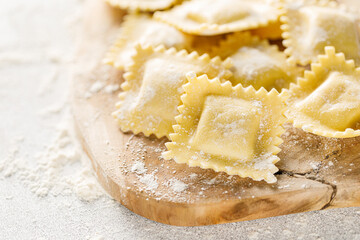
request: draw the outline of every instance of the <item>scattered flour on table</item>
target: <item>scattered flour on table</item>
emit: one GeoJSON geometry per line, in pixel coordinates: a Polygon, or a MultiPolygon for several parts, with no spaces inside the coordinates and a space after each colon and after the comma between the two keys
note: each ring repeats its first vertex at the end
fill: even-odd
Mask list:
{"type": "Polygon", "coordinates": [[[137,161],[132,165],[131,170],[131,171],[136,173],[138,174],[142,174],[146,172],[148,170],[145,167],[145,163],[140,161],[137,161]]]}
{"type": "MultiPolygon", "coordinates": [[[[169,179],[163,179],[162,176],[158,177],[159,169],[166,168],[163,163],[158,165],[153,166],[151,162],[146,162],[148,157],[148,153],[160,153],[165,151],[165,147],[160,142],[159,146],[154,146],[146,145],[138,140],[134,140],[134,136],[131,136],[126,144],[126,149],[130,151],[133,157],[133,163],[128,165],[123,166],[128,169],[124,172],[130,172],[135,174],[135,175],[142,184],[137,186],[142,191],[147,191],[153,193],[157,200],[164,198],[162,197],[170,198],[173,200],[179,200],[184,198],[183,194],[190,186],[182,180],[186,180],[173,177],[169,179]]],[[[197,177],[197,174],[193,173],[192,178],[197,177]]],[[[176,170],[171,172],[176,176],[176,170]]]]}
{"type": "Polygon", "coordinates": [[[146,190],[153,191],[157,189],[159,185],[157,181],[157,177],[152,174],[144,174],[146,175],[142,176],[139,177],[140,181],[141,182],[146,185],[146,190]]]}
{"type": "MultiPolygon", "coordinates": [[[[58,196],[59,195],[69,195],[76,194],[81,200],[88,201],[95,200],[105,195],[105,194],[94,175],[90,165],[90,161],[81,149],[82,149],[76,138],[69,114],[67,118],[58,125],[56,130],[57,135],[54,141],[46,145],[44,151],[38,152],[35,156],[25,157],[19,157],[19,152],[20,144],[24,141],[24,137],[18,137],[12,141],[12,147],[9,149],[7,159],[0,161],[0,177],[7,178],[14,177],[39,197],[44,197],[48,195],[58,196]]],[[[42,111],[42,115],[48,111],[42,111]]],[[[50,110],[48,113],[51,114],[50,110]]]]}
{"type": "Polygon", "coordinates": [[[84,97],[87,99],[92,97],[94,94],[98,93],[103,90],[103,92],[107,93],[108,94],[112,94],[120,89],[120,85],[118,84],[111,84],[105,85],[105,83],[100,81],[95,81],[90,87],[88,91],[86,92],[84,97]]]}
{"type": "Polygon", "coordinates": [[[97,93],[104,88],[105,84],[104,82],[99,81],[95,81],[90,87],[88,91],[85,94],[85,98],[89,98],[92,97],[93,94],[97,93]]]}
{"type": "Polygon", "coordinates": [[[90,236],[85,239],[89,240],[105,240],[105,237],[101,235],[96,234],[95,236],[91,236],[90,238],[90,236]]]}
{"type": "Polygon", "coordinates": [[[119,91],[120,85],[118,84],[112,84],[105,86],[104,91],[109,94],[111,94],[117,91],[118,89],[119,91]]]}
{"type": "Polygon", "coordinates": [[[89,90],[90,93],[98,93],[100,90],[104,88],[105,84],[104,83],[100,81],[95,81],[97,82],[94,82],[91,86],[89,90]]]}
{"type": "Polygon", "coordinates": [[[188,187],[189,186],[185,183],[177,179],[173,178],[168,182],[170,182],[170,186],[172,190],[178,193],[185,191],[188,187]]]}
{"type": "Polygon", "coordinates": [[[85,100],[91,98],[94,94],[102,92],[109,94],[113,94],[114,93],[120,89],[120,85],[116,83],[115,84],[109,83],[110,76],[109,74],[109,70],[110,69],[106,68],[102,70],[101,71],[101,79],[103,80],[98,80],[98,76],[93,75],[89,76],[92,83],[88,88],[84,96],[85,100]]]}

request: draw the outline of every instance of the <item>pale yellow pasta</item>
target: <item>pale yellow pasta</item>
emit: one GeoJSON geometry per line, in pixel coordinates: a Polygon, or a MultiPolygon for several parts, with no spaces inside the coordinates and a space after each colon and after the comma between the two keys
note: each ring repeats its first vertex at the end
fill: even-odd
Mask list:
{"type": "Polygon", "coordinates": [[[277,21],[281,11],[276,1],[256,0],[193,0],[191,1],[186,1],[182,4],[170,10],[162,12],[156,12],[154,16],[155,18],[170,24],[185,32],[197,35],[214,35],[257,28],[266,26],[269,24],[277,21]]]}
{"type": "Polygon", "coordinates": [[[133,64],[128,67],[128,71],[124,76],[126,81],[121,85],[124,91],[119,95],[120,101],[117,105],[118,110],[113,114],[123,131],[131,131],[136,134],[141,132],[148,136],[153,133],[158,137],[168,136],[173,130],[171,126],[175,124],[175,116],[179,114],[177,108],[180,103],[180,97],[183,92],[182,86],[186,81],[185,74],[190,71],[194,71],[200,74],[206,73],[214,77],[218,76],[224,78],[232,75],[228,69],[232,65],[227,61],[223,62],[218,58],[210,59],[209,55],[205,55],[199,56],[196,52],[188,53],[184,50],[177,52],[174,48],[167,50],[161,45],[155,49],[151,46],[144,47],[140,45],[136,45],[137,52],[133,59],[133,64]]]}
{"type": "Polygon", "coordinates": [[[158,10],[163,10],[168,8],[174,5],[179,2],[181,1],[179,0],[106,0],[110,5],[124,9],[126,9],[132,11],[139,11],[137,10],[144,11],[148,11],[152,12],[158,10]]]}
{"type": "Polygon", "coordinates": [[[316,61],[317,55],[321,54],[325,46],[333,46],[339,51],[344,53],[347,58],[354,59],[356,63],[360,63],[359,14],[350,12],[343,5],[339,5],[335,2],[319,1],[297,1],[285,5],[286,13],[281,17],[283,34],[284,39],[283,43],[286,48],[285,52],[289,57],[289,61],[295,62],[303,65],[307,65],[312,61],[316,61]]]}
{"type": "Polygon", "coordinates": [[[191,37],[164,23],[153,20],[150,15],[144,14],[135,14],[126,16],[126,17],[121,30],[120,35],[113,47],[111,48],[104,61],[105,63],[114,65],[117,69],[124,69],[127,64],[131,63],[131,58],[135,53],[135,44],[151,45],[156,46],[161,44],[167,47],[167,48],[174,47],[179,50],[190,48],[192,41],[191,37]]]}
{"type": "Polygon", "coordinates": [[[286,56],[283,52],[279,51],[277,45],[270,45],[267,40],[261,40],[247,32],[240,32],[230,36],[225,40],[221,42],[219,46],[214,48],[211,53],[215,56],[219,56],[224,59],[230,57],[233,61],[234,66],[232,68],[234,75],[231,80],[234,85],[240,83],[246,87],[251,85],[256,89],[263,87],[268,90],[274,88],[280,92],[283,88],[288,88],[290,83],[296,81],[296,77],[302,73],[303,69],[298,67],[294,64],[288,63],[286,60],[286,56]]]}
{"type": "Polygon", "coordinates": [[[132,11],[158,11],[153,14],[131,14],[126,16],[120,36],[105,58],[105,62],[125,71],[121,94],[113,115],[122,131],[148,136],[152,134],[159,138],[166,137],[172,141],[166,143],[167,151],[161,154],[165,159],[187,164],[191,167],[199,167],[268,183],[274,183],[278,180],[274,174],[278,171],[276,165],[284,131],[283,124],[288,121],[295,127],[323,137],[346,138],[360,136],[360,67],[356,68],[360,63],[360,15],[335,1],[327,0],[127,0],[106,0],[113,5],[132,11]],[[273,45],[271,40],[279,40],[273,45]]]}
{"type": "Polygon", "coordinates": [[[190,82],[184,85],[185,93],[181,98],[183,105],[179,107],[180,115],[176,117],[177,125],[173,126],[176,133],[170,134],[171,142],[166,144],[168,151],[163,153],[164,159],[173,159],[179,163],[185,163],[191,166],[197,166],[225,172],[231,175],[238,175],[242,177],[249,177],[257,181],[264,180],[270,183],[276,182],[276,178],[273,174],[278,170],[274,164],[280,160],[276,155],[280,150],[277,146],[282,143],[280,136],[284,131],[282,125],[285,121],[283,114],[285,108],[284,97],[275,90],[268,92],[264,89],[257,91],[252,87],[244,88],[240,85],[233,87],[229,81],[221,82],[219,78],[209,80],[205,74],[197,78],[194,72],[187,75],[190,82]]]}
{"type": "Polygon", "coordinates": [[[295,127],[301,128],[306,131],[325,137],[346,138],[360,136],[360,68],[355,68],[353,60],[346,61],[343,53],[335,54],[335,47],[325,47],[325,54],[318,57],[319,63],[313,63],[311,66],[311,71],[305,72],[305,77],[300,79],[297,85],[292,85],[289,92],[290,97],[287,101],[289,108],[286,114],[295,127]]]}

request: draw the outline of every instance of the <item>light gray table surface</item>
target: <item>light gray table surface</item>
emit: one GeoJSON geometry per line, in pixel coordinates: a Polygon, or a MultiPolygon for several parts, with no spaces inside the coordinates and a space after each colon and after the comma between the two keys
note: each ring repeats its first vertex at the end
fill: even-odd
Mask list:
{"type": "Polygon", "coordinates": [[[0,0],[0,239],[228,239],[360,239],[360,208],[339,209],[298,214],[236,223],[202,227],[177,227],[160,224],[134,214],[101,192],[87,164],[75,139],[67,136],[72,134],[68,100],[69,86],[75,48],[74,35],[81,17],[81,10],[85,0],[0,0]],[[58,155],[53,156],[51,151],[57,151],[58,155]],[[60,154],[63,148],[66,154],[60,154]],[[63,139],[67,141],[64,147],[63,139]],[[89,196],[89,191],[95,193],[89,196]]]}

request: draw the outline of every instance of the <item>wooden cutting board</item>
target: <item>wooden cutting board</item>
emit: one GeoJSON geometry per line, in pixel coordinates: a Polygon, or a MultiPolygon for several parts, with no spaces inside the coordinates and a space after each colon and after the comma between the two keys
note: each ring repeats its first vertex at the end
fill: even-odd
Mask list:
{"type": "Polygon", "coordinates": [[[147,138],[143,136],[122,133],[111,116],[117,97],[118,91],[114,92],[104,86],[121,83],[123,73],[101,63],[107,49],[117,36],[123,13],[109,8],[99,0],[90,0],[87,4],[80,36],[78,40],[79,48],[74,80],[72,104],[75,121],[82,144],[90,158],[94,169],[100,182],[109,194],[130,210],[140,215],[158,222],[174,225],[185,226],[208,225],[262,218],[308,211],[355,206],[360,206],[360,138],[344,139],[333,139],[316,136],[288,126],[283,137],[285,141],[281,147],[283,151],[278,155],[281,159],[278,166],[281,170],[277,173],[278,183],[268,184],[199,168],[191,168],[186,165],[164,160],[160,157],[167,139],[147,138]]]}

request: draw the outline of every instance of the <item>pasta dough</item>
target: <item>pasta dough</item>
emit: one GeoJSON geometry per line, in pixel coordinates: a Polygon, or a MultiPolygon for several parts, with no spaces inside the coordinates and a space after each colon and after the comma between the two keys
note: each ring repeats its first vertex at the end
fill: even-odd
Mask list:
{"type": "Polygon", "coordinates": [[[132,15],[128,15],[125,20],[119,37],[114,45],[110,50],[105,59],[105,63],[114,65],[117,68],[124,69],[127,64],[131,63],[132,59],[131,58],[135,53],[135,45],[140,43],[141,44],[156,46],[162,44],[168,48],[173,47],[179,49],[188,49],[192,43],[192,38],[189,36],[166,24],[153,20],[149,15],[143,14],[136,14],[132,15]]]}
{"type": "Polygon", "coordinates": [[[299,80],[298,85],[294,85],[290,88],[289,109],[286,114],[296,127],[302,128],[304,130],[321,136],[343,138],[358,136],[360,135],[360,68],[355,69],[353,61],[345,61],[344,53],[335,54],[335,47],[325,47],[326,54],[319,56],[319,63],[315,63],[311,65],[312,71],[305,74],[305,78],[299,80]]]}
{"type": "Polygon", "coordinates": [[[106,0],[110,5],[124,9],[135,11],[139,10],[144,11],[153,11],[166,9],[172,6],[178,2],[180,1],[178,0],[106,0]]]}
{"type": "Polygon", "coordinates": [[[354,59],[356,63],[360,63],[360,49],[359,26],[359,19],[358,15],[347,10],[333,2],[323,2],[321,3],[313,1],[298,1],[295,3],[288,3],[286,6],[286,15],[280,18],[283,23],[282,27],[284,40],[283,43],[287,48],[285,52],[289,57],[289,61],[295,62],[303,65],[307,65],[312,61],[316,61],[317,55],[322,54],[323,50],[325,46],[334,46],[339,52],[343,52],[348,59],[354,59]]]}
{"type": "Polygon", "coordinates": [[[275,155],[280,152],[281,135],[284,131],[282,126],[286,121],[291,122],[293,126],[324,137],[345,138],[360,136],[360,68],[354,68],[360,64],[360,23],[358,15],[338,3],[327,0],[197,0],[178,1],[174,0],[108,0],[123,8],[144,11],[165,10],[149,14],[131,14],[127,16],[119,38],[106,57],[105,62],[125,71],[120,99],[113,114],[123,132],[143,133],[146,137],[153,134],[158,138],[166,137],[172,140],[166,144],[168,151],[162,154],[165,159],[173,159],[177,162],[240,176],[273,183],[277,180],[273,173],[279,171],[275,165],[280,159],[275,155]],[[278,39],[283,36],[283,47],[278,40],[276,45],[268,39],[278,39]],[[165,11],[178,2],[183,3],[165,11]],[[308,68],[311,63],[311,71],[303,71],[308,68]],[[335,48],[342,53],[335,54],[335,48]]]}
{"type": "Polygon", "coordinates": [[[281,11],[278,6],[274,2],[270,4],[269,1],[259,0],[191,0],[193,1],[188,1],[168,11],[162,12],[156,12],[154,16],[155,18],[170,24],[185,32],[197,35],[214,35],[257,28],[266,26],[270,23],[277,21],[281,11]]]}
{"type": "Polygon", "coordinates": [[[264,180],[270,183],[276,182],[276,178],[273,174],[278,170],[274,164],[280,159],[275,155],[281,150],[277,147],[282,141],[280,136],[284,131],[282,124],[286,121],[282,113],[285,109],[284,96],[275,90],[268,92],[263,89],[257,91],[252,87],[244,88],[240,85],[233,87],[229,81],[223,83],[217,78],[210,80],[205,74],[197,78],[195,72],[187,75],[189,82],[184,87],[185,93],[182,97],[183,106],[179,107],[180,115],[176,117],[177,125],[174,126],[175,133],[170,135],[172,142],[166,144],[168,151],[162,154],[166,160],[172,158],[179,163],[186,163],[192,166],[198,166],[238,175],[242,177],[249,177],[257,181],[264,180]]]}
{"type": "Polygon", "coordinates": [[[234,85],[240,83],[246,87],[251,85],[257,89],[263,87],[268,90],[274,88],[280,91],[284,88],[288,88],[290,83],[295,81],[297,76],[298,76],[302,73],[303,69],[297,67],[293,64],[287,63],[285,54],[278,50],[277,46],[269,44],[267,40],[261,40],[257,37],[251,36],[248,32],[242,33],[241,32],[229,36],[227,39],[220,43],[220,46],[213,49],[212,54],[225,58],[230,57],[233,61],[234,65],[233,69],[234,75],[232,81],[234,85]]]}
{"type": "Polygon", "coordinates": [[[158,137],[168,136],[173,131],[171,126],[175,124],[175,116],[179,114],[177,108],[180,104],[180,97],[183,92],[182,86],[186,81],[185,74],[190,71],[194,71],[200,74],[208,74],[214,77],[228,78],[232,75],[228,68],[232,67],[229,61],[222,62],[219,57],[211,59],[208,55],[199,56],[195,51],[189,54],[185,51],[176,52],[174,48],[167,50],[162,46],[158,46],[155,50],[152,46],[144,47],[137,45],[137,53],[134,57],[134,64],[128,68],[128,72],[124,75],[126,81],[122,85],[124,92],[120,94],[121,101],[117,104],[118,109],[114,115],[123,131],[132,131],[136,134],[142,132],[147,136],[154,134],[158,137]]]}

